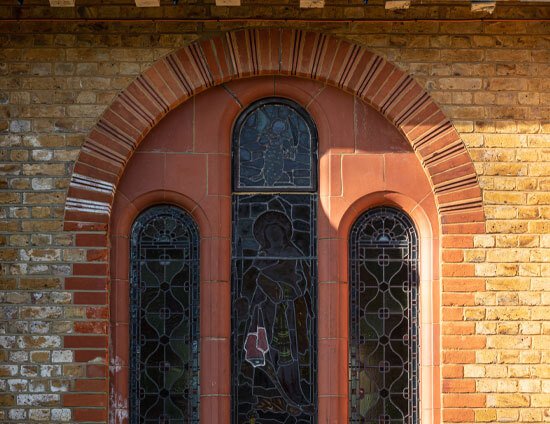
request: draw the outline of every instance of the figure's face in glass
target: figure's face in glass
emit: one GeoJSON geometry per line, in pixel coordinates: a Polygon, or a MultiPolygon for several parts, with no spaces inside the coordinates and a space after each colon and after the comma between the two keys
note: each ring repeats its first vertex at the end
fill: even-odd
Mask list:
{"type": "Polygon", "coordinates": [[[268,225],[265,230],[265,238],[268,243],[268,247],[272,248],[283,247],[287,244],[286,239],[285,231],[281,226],[277,225],[268,225]]]}

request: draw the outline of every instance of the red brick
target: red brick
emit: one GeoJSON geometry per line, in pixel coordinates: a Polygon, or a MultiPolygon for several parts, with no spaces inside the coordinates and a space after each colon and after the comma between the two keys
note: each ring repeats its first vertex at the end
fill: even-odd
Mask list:
{"type": "Polygon", "coordinates": [[[473,237],[468,235],[469,236],[459,235],[448,235],[442,237],[442,248],[469,248],[473,247],[473,237]]]}
{"type": "Polygon", "coordinates": [[[107,322],[103,321],[85,321],[83,322],[79,321],[74,323],[74,333],[97,334],[107,334],[107,322]]]}
{"type": "Polygon", "coordinates": [[[442,326],[442,330],[443,334],[450,335],[470,335],[475,333],[475,323],[469,321],[467,322],[447,322],[442,326]]]}
{"type": "Polygon", "coordinates": [[[75,381],[74,391],[79,392],[97,392],[106,393],[108,390],[108,380],[106,379],[95,380],[91,379],[80,379],[75,381]]]}
{"type": "Polygon", "coordinates": [[[475,268],[473,264],[467,264],[461,263],[463,264],[442,264],[442,277],[467,277],[475,275],[475,268]]]}
{"type": "Polygon", "coordinates": [[[467,408],[484,407],[486,404],[486,396],[482,394],[443,394],[443,407],[456,407],[467,408]]]}
{"type": "Polygon", "coordinates": [[[97,361],[97,358],[101,358],[107,362],[107,351],[98,349],[96,350],[75,350],[75,362],[82,362],[97,361]]]}
{"type": "Polygon", "coordinates": [[[73,406],[80,407],[84,406],[97,407],[106,407],[108,403],[107,402],[107,398],[105,395],[97,394],[65,394],[62,401],[64,406],[73,406]]]}
{"type": "Polygon", "coordinates": [[[442,389],[443,393],[470,393],[475,392],[476,388],[476,384],[475,380],[471,379],[463,379],[459,380],[455,379],[444,379],[442,389]]]}
{"type": "Polygon", "coordinates": [[[107,409],[97,409],[79,408],[73,410],[73,419],[78,422],[105,422],[107,419],[107,409]]]}
{"type": "Polygon", "coordinates": [[[475,352],[470,350],[449,350],[443,352],[443,363],[448,364],[472,364],[476,362],[475,352]]]}
{"type": "Polygon", "coordinates": [[[107,348],[107,336],[64,336],[64,344],[65,348],[107,348]]]}
{"type": "Polygon", "coordinates": [[[470,409],[460,408],[459,409],[445,408],[443,411],[443,420],[446,422],[459,422],[457,423],[466,422],[473,422],[475,418],[474,411],[470,409]]]}
{"type": "Polygon", "coordinates": [[[105,307],[87,307],[86,310],[86,317],[90,319],[94,319],[107,318],[109,317],[109,309],[106,305],[105,307]]]}
{"type": "Polygon", "coordinates": [[[445,365],[441,367],[442,373],[442,377],[445,378],[463,378],[464,374],[464,367],[461,365],[445,365]]]}
{"type": "Polygon", "coordinates": [[[86,366],[86,376],[90,378],[94,378],[107,377],[108,372],[108,368],[104,365],[92,364],[86,366]]]}
{"type": "Polygon", "coordinates": [[[74,303],[82,305],[88,304],[89,305],[107,305],[107,292],[75,292],[74,295],[74,303]]]}
{"type": "Polygon", "coordinates": [[[474,292],[485,291],[485,280],[480,278],[444,278],[442,282],[443,292],[474,292]]]}
{"type": "Polygon", "coordinates": [[[102,276],[107,275],[107,263],[81,263],[73,265],[73,275],[92,276],[102,276]]]}
{"type": "Polygon", "coordinates": [[[486,336],[454,336],[444,335],[442,338],[442,345],[443,349],[483,349],[486,345],[486,336]]]}
{"type": "Polygon", "coordinates": [[[446,262],[463,262],[464,256],[463,251],[461,250],[444,250],[442,256],[443,261],[446,262]]]}
{"type": "Polygon", "coordinates": [[[442,298],[442,306],[471,306],[475,304],[475,297],[473,292],[468,293],[443,293],[442,298]]]}
{"type": "Polygon", "coordinates": [[[96,277],[65,277],[65,289],[70,290],[106,290],[107,286],[107,282],[106,278],[102,277],[98,278],[96,277]]]}

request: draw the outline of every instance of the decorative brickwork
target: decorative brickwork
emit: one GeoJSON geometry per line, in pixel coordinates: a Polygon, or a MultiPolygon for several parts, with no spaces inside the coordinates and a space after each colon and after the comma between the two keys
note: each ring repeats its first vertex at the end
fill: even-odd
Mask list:
{"type": "MultiPolygon", "coordinates": [[[[338,87],[359,97],[379,111],[402,132],[413,147],[431,179],[441,215],[444,233],[453,233],[455,227],[483,221],[481,195],[474,167],[462,141],[450,122],[431,98],[411,77],[363,47],[321,34],[290,30],[243,30],[190,45],[156,63],[126,89],[104,114],[85,142],[75,167],[66,202],[65,229],[70,230],[76,228],[85,229],[84,223],[94,226],[108,221],[116,183],[122,174],[126,162],[145,135],[166,113],[192,96],[208,88],[231,80],[258,75],[289,75],[312,79],[338,87]]],[[[484,231],[481,224],[477,232],[484,231]]]]}
{"type": "MultiPolygon", "coordinates": [[[[379,181],[378,193],[350,203],[342,200],[345,195],[354,199],[371,176],[387,175],[400,186],[419,188],[414,196],[437,192],[436,223],[425,217],[424,227],[440,229],[440,239],[430,242],[434,251],[419,255],[441,260],[432,267],[433,278],[441,283],[431,305],[436,313],[433,351],[440,354],[440,379],[435,366],[431,386],[441,404],[433,403],[435,422],[482,422],[543,423],[550,417],[549,235],[550,175],[547,150],[550,140],[550,49],[548,19],[550,7],[535,3],[499,2],[493,15],[471,14],[470,2],[425,0],[397,13],[384,10],[382,0],[340,3],[327,1],[323,9],[300,10],[297,2],[248,2],[230,10],[201,2],[136,11],[131,0],[77,3],[74,9],[52,9],[47,2],[26,2],[21,8],[12,0],[0,0],[0,264],[0,422],[107,422],[109,411],[123,419],[125,410],[108,397],[109,351],[128,332],[119,324],[119,334],[110,341],[110,324],[120,318],[109,310],[109,299],[125,300],[110,279],[117,260],[109,235],[113,235],[117,209],[126,209],[123,193],[124,180],[141,178],[138,163],[147,166],[149,158],[177,147],[180,155],[190,152],[208,155],[221,135],[203,119],[219,112],[204,104],[205,96],[235,95],[245,105],[277,83],[280,92],[268,94],[294,97],[301,105],[324,96],[342,81],[359,90],[360,65],[383,72],[387,60],[398,69],[385,71],[397,96],[375,101],[376,93],[366,99],[395,125],[401,119],[383,111],[414,100],[407,95],[426,91],[426,107],[434,102],[447,118],[428,125],[448,130],[451,148],[441,156],[451,164],[439,167],[438,156],[419,152],[448,136],[423,144],[412,128],[396,125],[408,138],[391,138],[402,154],[416,155],[420,178],[412,180],[388,147],[373,146],[356,134],[385,139],[386,131],[371,130],[358,97],[353,116],[356,130],[340,134],[362,148],[350,155],[352,147],[325,146],[332,152],[319,163],[331,174],[341,177],[321,204],[341,221],[338,233],[329,225],[321,226],[319,254],[331,257],[346,249],[346,230],[360,210],[379,203],[403,204],[417,223],[423,221],[420,208],[379,181]],[[467,170],[462,181],[476,192],[460,198],[481,201],[485,218],[469,223],[461,210],[453,211],[453,179],[444,173],[469,155],[476,171],[467,170]],[[181,108],[190,114],[181,120],[209,130],[200,144],[168,131],[157,134],[163,143],[147,140],[166,126],[181,108]],[[279,63],[277,55],[250,56],[253,41],[265,47],[265,27],[286,27],[268,33],[293,34],[274,43],[297,53],[279,63]],[[339,55],[329,66],[341,75],[310,66],[316,37],[325,39],[324,57],[339,55]],[[265,62],[274,66],[267,81],[253,73],[265,62]],[[355,167],[364,171],[361,185],[346,185],[355,167]],[[260,91],[240,90],[244,80],[265,86],[260,91]],[[221,63],[206,57],[223,50],[221,63]],[[403,153],[415,138],[416,153],[403,153]],[[313,84],[309,71],[326,78],[313,84]],[[366,146],[385,153],[369,157],[366,146]],[[165,92],[149,93],[151,87],[169,87],[165,92]],[[285,82],[282,70],[300,83],[285,82]],[[82,207],[100,213],[75,214],[82,207]],[[209,67],[181,68],[191,62],[209,67]],[[262,26],[258,31],[226,32],[262,26]],[[70,183],[72,201],[65,202],[70,183]],[[145,97],[144,110],[135,107],[145,97]],[[120,22],[111,18],[137,18],[120,22]]],[[[345,282],[345,271],[323,268],[326,291],[320,302],[328,320],[335,320],[337,309],[345,304],[344,284],[334,284],[335,272],[345,282]]],[[[323,377],[335,391],[323,393],[323,418],[347,409],[346,381],[337,380],[338,369],[323,377]]],[[[343,363],[339,327],[319,327],[328,363],[343,363]]],[[[211,408],[202,411],[205,422],[223,422],[228,413],[218,385],[208,395],[211,408]]],[[[203,228],[227,231],[228,225],[214,212],[226,206],[212,201],[209,205],[210,223],[197,207],[195,218],[203,228]]],[[[136,202],[139,207],[166,201],[193,209],[196,204],[171,192],[157,192],[136,202]]],[[[211,343],[224,352],[218,338],[227,337],[223,310],[212,323],[211,343]]],[[[198,172],[226,166],[222,155],[188,163],[198,172]]],[[[331,115],[350,115],[347,102],[333,102],[331,115]]],[[[195,179],[188,184],[197,190],[219,190],[225,181],[217,180],[212,188],[201,187],[195,179]]],[[[186,179],[175,174],[160,177],[175,185],[186,179]]],[[[227,306],[222,302],[201,305],[202,309],[218,310],[227,306]]],[[[122,386],[126,380],[122,372],[115,383],[122,386]]],[[[431,394],[421,393],[421,407],[431,394]]],[[[119,216],[123,227],[131,215],[119,216]]],[[[224,248],[218,239],[212,252],[224,248]]],[[[222,375],[224,366],[211,371],[222,375]]],[[[234,101],[232,114],[241,107],[234,101]]],[[[114,359],[111,370],[120,366],[114,359]]]]}

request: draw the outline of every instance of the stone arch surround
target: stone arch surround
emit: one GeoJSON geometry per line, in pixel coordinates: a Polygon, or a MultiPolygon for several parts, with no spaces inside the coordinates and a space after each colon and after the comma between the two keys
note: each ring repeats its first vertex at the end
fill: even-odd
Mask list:
{"type": "Polygon", "coordinates": [[[474,166],[464,144],[452,124],[439,107],[414,79],[390,63],[361,46],[324,34],[286,29],[253,29],[232,32],[187,46],[157,62],[123,91],[102,116],[85,141],[73,172],[65,207],[65,230],[101,227],[108,222],[117,183],[130,157],[146,134],[172,109],[199,92],[231,80],[262,75],[290,75],[311,79],[340,88],[358,97],[376,109],[396,127],[410,143],[429,177],[435,194],[444,233],[452,233],[473,226],[484,220],[481,193],[474,166]]]}
{"type": "MultiPolygon", "coordinates": [[[[437,206],[442,235],[446,234],[455,239],[484,231],[481,195],[474,169],[465,147],[451,124],[427,94],[409,77],[365,49],[342,41],[317,34],[286,30],[249,30],[231,33],[184,48],[154,65],[122,94],[105,113],[84,144],[81,155],[75,167],[66,205],[65,230],[76,232],[76,243],[79,247],[110,248],[109,241],[105,234],[113,219],[111,211],[115,191],[133,153],[146,135],[170,111],[191,97],[213,86],[241,78],[265,75],[295,76],[315,80],[319,84],[335,86],[355,95],[377,110],[398,129],[414,150],[430,182],[437,206]],[[353,80],[363,82],[352,85],[358,89],[349,89],[353,80]],[[290,58],[284,59],[282,52],[290,54],[290,58]],[[305,53],[316,54],[316,60],[305,53]],[[348,81],[346,86],[338,81],[348,81]]],[[[95,275],[110,279],[105,257],[89,258],[89,264],[74,264],[73,277],[95,275]]],[[[456,272],[451,263],[449,269],[444,269],[442,275],[456,272]]],[[[75,296],[75,303],[90,303],[75,296]]],[[[76,341],[68,338],[67,348],[76,341]]]]}

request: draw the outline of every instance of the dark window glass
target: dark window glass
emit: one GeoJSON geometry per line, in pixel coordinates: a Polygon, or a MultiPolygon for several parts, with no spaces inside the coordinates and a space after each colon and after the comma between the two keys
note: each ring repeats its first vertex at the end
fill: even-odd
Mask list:
{"type": "Polygon", "coordinates": [[[367,212],[360,217],[352,228],[349,245],[350,311],[350,422],[373,423],[405,423],[412,424],[418,422],[418,301],[417,236],[411,220],[399,210],[387,207],[380,207],[367,212]]]}
{"type": "MultiPolygon", "coordinates": [[[[266,154],[262,158],[262,193],[234,193],[233,198],[232,295],[232,372],[233,423],[314,423],[316,416],[316,360],[317,356],[316,325],[316,296],[317,272],[316,227],[317,193],[289,193],[279,188],[279,179],[270,179],[269,169],[280,169],[279,156],[266,154]]],[[[290,122],[301,117],[304,112],[296,105],[277,99],[255,104],[242,116],[262,116],[264,128],[276,128],[282,115],[290,122]]],[[[290,188],[311,189],[316,185],[311,169],[318,166],[305,158],[309,175],[300,181],[289,179],[285,180],[290,188]]],[[[305,146],[317,146],[313,140],[315,129],[311,122],[302,132],[310,135],[308,140],[303,140],[305,146]]],[[[288,138],[288,133],[271,132],[269,142],[277,145],[283,142],[276,137],[288,138]]],[[[247,140],[250,150],[258,149],[263,146],[263,138],[258,136],[253,140],[247,140]]],[[[241,146],[241,131],[237,128],[234,143],[241,146]]],[[[247,119],[241,118],[238,123],[246,125],[247,119]]],[[[249,160],[241,157],[240,164],[249,160]]],[[[314,157],[308,151],[306,157],[314,157]]]]}
{"type": "Polygon", "coordinates": [[[234,191],[264,191],[271,192],[275,190],[290,191],[316,191],[317,144],[316,131],[311,119],[305,110],[293,102],[279,98],[261,100],[248,108],[239,118],[235,126],[233,150],[234,158],[234,191]]]}
{"type": "Polygon", "coordinates": [[[145,211],[134,223],[131,240],[131,362],[130,377],[131,423],[172,424],[198,423],[198,379],[199,337],[198,331],[199,287],[199,239],[197,227],[190,215],[174,206],[158,206],[145,211]]]}

